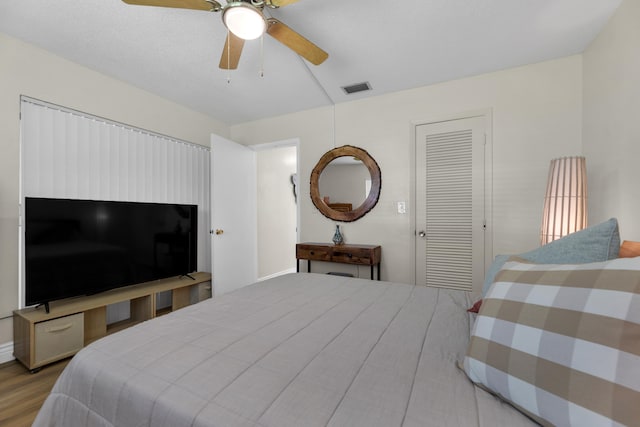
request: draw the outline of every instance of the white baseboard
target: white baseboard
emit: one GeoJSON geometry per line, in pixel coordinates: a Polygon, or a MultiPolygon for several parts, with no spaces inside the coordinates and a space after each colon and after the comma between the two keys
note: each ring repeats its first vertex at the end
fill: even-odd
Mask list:
{"type": "Polygon", "coordinates": [[[291,268],[293,269],[290,269],[282,271],[266,276],[262,277],[257,279],[258,282],[266,280],[286,274],[293,273],[297,272],[295,268],[291,268]]]}
{"type": "Polygon", "coordinates": [[[9,343],[0,344],[0,364],[8,362],[14,360],[13,351],[13,342],[7,342],[9,343]]]}

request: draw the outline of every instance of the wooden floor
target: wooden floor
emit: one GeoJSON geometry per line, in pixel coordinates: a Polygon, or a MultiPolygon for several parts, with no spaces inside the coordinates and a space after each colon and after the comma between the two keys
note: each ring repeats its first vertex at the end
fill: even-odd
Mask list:
{"type": "Polygon", "coordinates": [[[42,368],[39,372],[32,374],[22,365],[16,361],[0,364],[0,426],[7,427],[16,427],[31,426],[39,410],[61,372],[71,359],[67,359],[42,368]]]}

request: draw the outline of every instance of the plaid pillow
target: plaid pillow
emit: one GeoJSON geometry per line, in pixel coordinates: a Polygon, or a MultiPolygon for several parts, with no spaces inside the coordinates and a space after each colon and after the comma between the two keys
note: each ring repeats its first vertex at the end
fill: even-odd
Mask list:
{"type": "Polygon", "coordinates": [[[571,426],[640,425],[640,258],[622,258],[598,263],[574,265],[535,265],[511,259],[499,273],[484,299],[476,321],[464,364],[464,370],[472,381],[506,400],[543,425],[571,426]]]}

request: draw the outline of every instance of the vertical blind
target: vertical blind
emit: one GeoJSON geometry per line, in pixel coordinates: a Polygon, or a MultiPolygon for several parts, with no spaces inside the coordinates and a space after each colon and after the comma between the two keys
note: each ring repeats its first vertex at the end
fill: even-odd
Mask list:
{"type": "Polygon", "coordinates": [[[426,254],[426,285],[431,286],[467,290],[471,290],[472,280],[472,258],[473,254],[472,235],[473,203],[472,182],[472,132],[471,129],[430,135],[426,136],[426,192],[424,200],[426,204],[426,240],[424,241],[426,254]]]}
{"type": "Polygon", "coordinates": [[[61,107],[26,97],[21,97],[21,156],[22,168],[21,197],[43,197],[119,201],[191,204],[198,206],[198,270],[210,271],[210,243],[208,235],[210,210],[210,154],[208,148],[61,107]]]}

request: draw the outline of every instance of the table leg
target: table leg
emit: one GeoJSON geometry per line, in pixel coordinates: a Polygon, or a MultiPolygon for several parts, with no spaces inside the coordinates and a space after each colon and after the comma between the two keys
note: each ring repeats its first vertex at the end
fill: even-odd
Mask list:
{"type": "Polygon", "coordinates": [[[380,272],[381,267],[381,263],[378,263],[377,266],[377,273],[378,281],[382,280],[381,279],[380,272]]]}
{"type": "Polygon", "coordinates": [[[311,266],[310,268],[311,262],[309,259],[307,262],[307,272],[310,273],[311,271],[311,266]]]}
{"type": "Polygon", "coordinates": [[[296,272],[299,273],[300,271],[300,260],[298,259],[296,259],[296,272]]]}

